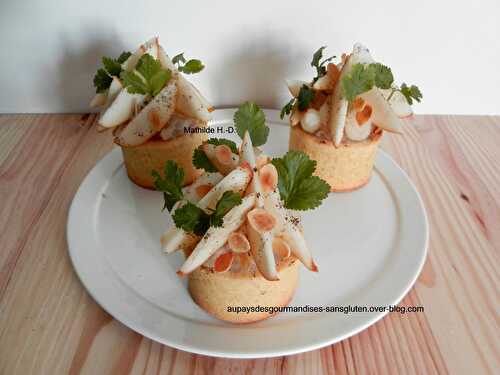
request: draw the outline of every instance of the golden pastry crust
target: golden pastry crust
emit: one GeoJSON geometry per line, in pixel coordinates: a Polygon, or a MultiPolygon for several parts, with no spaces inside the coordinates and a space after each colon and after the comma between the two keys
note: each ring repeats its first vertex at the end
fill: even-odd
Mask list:
{"type": "Polygon", "coordinates": [[[129,147],[120,146],[122,150],[124,161],[128,176],[133,182],[142,187],[150,189],[154,189],[154,180],[150,173],[155,169],[161,173],[167,160],[173,160],[185,171],[184,185],[191,184],[201,171],[195,168],[192,163],[193,150],[208,138],[205,133],[192,133],[182,135],[166,141],[157,138],[149,140],[145,143],[137,146],[129,147]]]}
{"type": "Polygon", "coordinates": [[[249,313],[228,311],[228,307],[249,307],[254,306],[271,307],[280,307],[287,306],[293,297],[298,283],[299,266],[300,262],[294,258],[278,267],[280,281],[268,281],[258,272],[253,273],[245,272],[236,273],[231,271],[223,273],[216,273],[209,269],[202,266],[189,275],[188,288],[193,300],[202,308],[216,318],[233,323],[250,323],[266,319],[274,315],[265,311],[258,311],[249,313]]]}
{"type": "Polygon", "coordinates": [[[309,155],[309,157],[317,162],[315,174],[327,182],[331,187],[331,191],[338,192],[343,192],[357,189],[368,183],[372,173],[375,157],[381,137],[381,132],[372,134],[366,141],[341,144],[339,147],[335,147],[331,141],[319,138],[302,130],[300,126],[293,126],[290,131],[289,150],[295,150],[302,151],[309,155]]]}

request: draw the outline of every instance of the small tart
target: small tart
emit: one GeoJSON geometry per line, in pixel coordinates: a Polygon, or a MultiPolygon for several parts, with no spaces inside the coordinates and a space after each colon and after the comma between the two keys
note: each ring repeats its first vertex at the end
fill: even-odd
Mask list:
{"type": "Polygon", "coordinates": [[[315,174],[327,182],[331,187],[331,191],[339,192],[354,190],[367,184],[371,176],[377,149],[381,138],[381,132],[374,132],[366,140],[358,142],[348,142],[342,143],[336,148],[331,140],[323,139],[306,132],[299,126],[293,126],[290,131],[289,150],[295,150],[302,151],[309,155],[309,157],[317,162],[315,174]]]}
{"type": "Polygon", "coordinates": [[[154,180],[151,174],[153,170],[159,171],[161,174],[166,163],[169,159],[174,161],[185,171],[184,185],[191,184],[201,172],[193,166],[192,161],[193,150],[208,139],[206,133],[193,133],[183,134],[169,140],[164,140],[158,137],[151,139],[140,145],[130,147],[124,146],[120,146],[122,150],[125,165],[129,178],[136,184],[142,187],[150,189],[154,189],[154,180]]]}
{"type": "Polygon", "coordinates": [[[275,315],[267,311],[236,312],[227,310],[231,307],[259,307],[263,308],[287,306],[293,297],[298,283],[299,267],[300,262],[293,256],[279,263],[277,267],[279,277],[278,281],[268,281],[257,271],[244,270],[237,272],[230,270],[219,274],[206,267],[200,267],[189,275],[188,289],[193,299],[199,306],[210,314],[219,319],[233,323],[249,323],[259,321],[275,315]]]}

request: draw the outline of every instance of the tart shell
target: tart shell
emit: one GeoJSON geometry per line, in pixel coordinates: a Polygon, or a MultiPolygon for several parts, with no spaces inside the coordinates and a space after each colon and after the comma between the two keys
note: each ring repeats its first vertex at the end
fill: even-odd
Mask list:
{"type": "Polygon", "coordinates": [[[146,143],[136,146],[129,147],[121,146],[124,162],[128,176],[135,184],[148,189],[154,189],[154,180],[151,174],[152,170],[156,170],[163,174],[164,165],[169,159],[174,161],[184,170],[185,174],[183,185],[187,185],[193,182],[196,177],[200,174],[200,171],[193,166],[192,161],[193,150],[208,138],[205,133],[188,133],[169,140],[156,139],[150,139],[146,143]]]}
{"type": "Polygon", "coordinates": [[[317,162],[315,174],[327,182],[330,186],[332,192],[342,192],[355,190],[367,184],[372,174],[376,154],[382,133],[379,132],[371,135],[367,140],[359,142],[343,143],[336,148],[330,140],[322,139],[306,132],[299,126],[291,127],[289,143],[289,149],[301,151],[305,152],[309,157],[317,162]]]}
{"type": "Polygon", "coordinates": [[[230,271],[222,273],[215,273],[211,269],[203,267],[198,268],[189,275],[188,288],[192,298],[200,307],[216,318],[233,323],[250,323],[266,319],[276,314],[266,311],[240,312],[228,311],[228,307],[280,307],[287,306],[293,297],[298,283],[299,267],[300,262],[296,259],[292,258],[278,268],[280,280],[276,281],[267,281],[258,271],[253,274],[248,272],[237,273],[230,271]]]}

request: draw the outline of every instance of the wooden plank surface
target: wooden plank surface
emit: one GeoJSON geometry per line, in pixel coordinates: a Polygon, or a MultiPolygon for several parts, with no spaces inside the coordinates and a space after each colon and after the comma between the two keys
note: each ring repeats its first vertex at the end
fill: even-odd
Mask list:
{"type": "Polygon", "coordinates": [[[294,356],[256,360],[237,360],[210,358],[175,350],[147,339],[123,326],[97,306],[78,281],[68,258],[65,231],[68,207],[81,181],[94,164],[112,148],[110,136],[96,133],[94,115],[2,115],[0,121],[0,374],[181,374],[185,373],[250,374],[345,374],[349,373],[412,374],[483,374],[500,372],[499,300],[500,197],[500,117],[474,116],[417,116],[409,121],[403,136],[384,136],[383,147],[408,173],[422,195],[429,216],[431,232],[429,255],[423,271],[416,284],[400,305],[425,307],[425,313],[402,314],[392,313],[360,334],[326,348],[294,356]]]}

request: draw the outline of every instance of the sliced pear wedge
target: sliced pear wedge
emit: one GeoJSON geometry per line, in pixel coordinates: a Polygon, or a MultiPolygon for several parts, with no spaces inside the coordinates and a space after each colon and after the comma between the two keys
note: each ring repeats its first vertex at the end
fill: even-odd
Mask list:
{"type": "Polygon", "coordinates": [[[140,46],[122,65],[122,68],[127,71],[132,71],[136,66],[138,61],[145,53],[149,53],[151,55],[155,58],[159,58],[159,46],[158,37],[153,37],[140,46]]]}
{"type": "MultiPolygon", "coordinates": [[[[210,209],[214,209],[218,201],[226,191],[244,191],[250,180],[253,172],[248,168],[242,167],[238,167],[225,177],[201,198],[198,202],[198,207],[205,210],[209,213],[210,209]]],[[[182,249],[182,244],[189,240],[190,235],[180,228],[172,227],[163,236],[162,247],[165,252],[170,253],[182,249]]]]}
{"type": "Polygon", "coordinates": [[[109,128],[117,126],[132,118],[134,109],[136,104],[144,101],[145,96],[140,94],[130,94],[126,89],[122,89],[112,102],[102,113],[98,123],[104,127],[109,128]]]}
{"type": "MultiPolygon", "coordinates": [[[[251,247],[251,252],[258,269],[266,280],[279,280],[273,253],[272,244],[274,234],[269,231],[259,231],[248,224],[248,237],[251,247]]],[[[256,203],[256,207],[263,209],[265,204],[263,190],[261,185],[259,171],[257,170],[255,153],[248,130],[244,135],[241,147],[240,161],[248,164],[254,172],[254,177],[251,182],[251,190],[257,195],[256,203]]]]}
{"type": "Polygon", "coordinates": [[[166,124],[173,113],[175,108],[177,89],[177,80],[175,74],[167,84],[131,121],[116,140],[122,146],[135,146],[144,143],[160,131],[166,124]]]}
{"type": "Polygon", "coordinates": [[[177,274],[182,276],[190,273],[200,266],[216,252],[220,248],[225,244],[232,232],[236,231],[245,221],[246,213],[254,207],[256,199],[255,193],[243,198],[241,204],[232,208],[224,217],[224,221],[222,227],[210,227],[181,267],[177,274]]]}
{"type": "MultiPolygon", "coordinates": [[[[405,118],[409,117],[413,115],[413,111],[410,105],[402,93],[396,90],[389,101],[391,107],[399,118],[405,118]]],[[[386,100],[390,95],[392,91],[391,89],[381,90],[380,91],[383,96],[386,100]]]]}
{"type": "Polygon", "coordinates": [[[187,116],[196,118],[202,121],[207,121],[211,119],[210,112],[214,111],[211,106],[207,106],[207,102],[193,85],[180,74],[179,81],[179,91],[176,109],[181,113],[187,116]]]}
{"type": "Polygon", "coordinates": [[[274,214],[282,225],[283,238],[290,247],[292,254],[296,257],[311,271],[317,272],[317,267],[313,260],[312,255],[307,245],[301,229],[299,227],[296,219],[284,208],[278,191],[276,190],[269,193],[266,198],[266,206],[270,212],[274,214]]]}
{"type": "Polygon", "coordinates": [[[225,145],[219,145],[217,146],[212,144],[204,143],[201,147],[206,156],[217,170],[224,175],[226,175],[232,171],[239,163],[239,156],[233,153],[229,147],[225,145]]]}
{"type": "Polygon", "coordinates": [[[390,132],[401,133],[402,122],[400,118],[398,118],[393,110],[390,105],[383,96],[378,88],[372,88],[372,89],[360,95],[363,100],[371,105],[373,109],[373,113],[371,119],[372,123],[378,127],[390,132]]]}
{"type": "Polygon", "coordinates": [[[190,185],[183,188],[183,192],[184,198],[193,203],[197,202],[201,199],[216,185],[223,179],[223,175],[219,173],[212,173],[206,172],[201,175],[190,185]]]}

